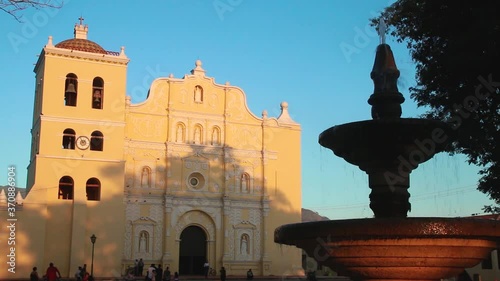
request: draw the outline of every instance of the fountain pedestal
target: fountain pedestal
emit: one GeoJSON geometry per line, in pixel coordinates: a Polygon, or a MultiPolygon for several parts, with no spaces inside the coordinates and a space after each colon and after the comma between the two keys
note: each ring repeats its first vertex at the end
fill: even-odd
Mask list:
{"type": "Polygon", "coordinates": [[[275,229],[275,242],[300,247],[320,263],[329,266],[341,275],[349,276],[354,280],[436,280],[457,276],[466,268],[473,267],[494,250],[500,240],[500,221],[465,218],[407,218],[407,213],[411,207],[408,193],[410,174],[420,164],[430,159],[437,153],[443,151],[453,138],[453,131],[445,124],[439,121],[407,118],[401,118],[401,103],[405,100],[397,88],[398,72],[390,46],[381,43],[378,48],[371,76],[374,82],[375,88],[368,101],[372,106],[372,120],[356,122],[335,126],[324,131],[319,138],[319,144],[332,150],[334,154],[357,166],[368,174],[371,191],[370,198],[370,206],[376,218],[316,222],[285,225],[275,229]]]}

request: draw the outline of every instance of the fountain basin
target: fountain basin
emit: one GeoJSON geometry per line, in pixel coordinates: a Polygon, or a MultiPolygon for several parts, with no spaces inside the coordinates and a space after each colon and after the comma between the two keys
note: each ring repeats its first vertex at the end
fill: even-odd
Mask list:
{"type": "Polygon", "coordinates": [[[341,275],[348,276],[355,280],[384,280],[388,279],[409,280],[437,280],[456,276],[462,272],[464,268],[470,268],[482,261],[491,251],[497,248],[497,244],[500,239],[500,221],[468,218],[379,218],[377,219],[358,219],[314,222],[284,225],[276,229],[274,240],[278,243],[296,246],[306,251],[308,255],[316,259],[320,263],[330,267],[341,275]]]}
{"type": "Polygon", "coordinates": [[[437,153],[443,151],[452,139],[453,133],[450,127],[441,121],[424,119],[408,118],[388,118],[355,122],[334,126],[321,133],[319,137],[319,144],[330,149],[338,156],[365,171],[371,167],[390,166],[399,164],[402,160],[411,163],[412,169],[431,158],[437,153]]]}

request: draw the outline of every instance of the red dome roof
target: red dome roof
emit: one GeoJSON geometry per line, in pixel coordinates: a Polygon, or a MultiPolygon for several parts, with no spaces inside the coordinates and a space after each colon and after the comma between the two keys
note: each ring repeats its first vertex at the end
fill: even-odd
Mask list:
{"type": "Polygon", "coordinates": [[[86,39],[79,39],[75,38],[73,39],[69,39],[61,42],[55,45],[55,47],[60,48],[82,51],[87,52],[103,54],[107,54],[107,51],[102,48],[101,46],[94,42],[86,39]]]}

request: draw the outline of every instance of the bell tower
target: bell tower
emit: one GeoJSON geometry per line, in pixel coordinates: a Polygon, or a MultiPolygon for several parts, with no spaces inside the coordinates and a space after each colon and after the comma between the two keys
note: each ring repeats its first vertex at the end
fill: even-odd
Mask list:
{"type": "MultiPolygon", "coordinates": [[[[91,250],[89,237],[94,234],[97,238],[96,246],[101,243],[113,247],[106,249],[96,248],[96,255],[121,256],[124,225],[123,189],[124,185],[124,143],[126,92],[126,79],[128,60],[123,48],[118,52],[107,51],[98,44],[87,39],[88,27],[81,18],[74,28],[74,38],[54,44],[51,35],[42,50],[34,69],[36,81],[32,132],[32,145],[27,184],[28,194],[25,201],[25,208],[40,208],[42,224],[37,230],[40,235],[37,240],[30,242],[38,249],[33,253],[44,253],[34,258],[43,265],[54,262],[64,276],[73,276],[78,266],[90,263],[91,250]]],[[[94,269],[119,267],[120,260],[103,260],[96,264],[94,269]]]]}

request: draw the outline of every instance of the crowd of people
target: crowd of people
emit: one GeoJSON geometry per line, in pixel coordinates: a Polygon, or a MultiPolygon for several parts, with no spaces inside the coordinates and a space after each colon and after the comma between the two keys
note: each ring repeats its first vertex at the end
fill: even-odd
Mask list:
{"type": "MultiPolygon", "coordinates": [[[[161,265],[156,266],[155,264],[153,264],[145,271],[145,280],[148,281],[179,281],[179,275],[176,271],[173,276],[173,280],[169,266],[164,271],[161,265]]],[[[30,275],[30,281],[57,281],[62,277],[56,266],[51,262],[45,273],[41,279],[35,266],[30,275]]],[[[135,280],[136,277],[143,276],[144,264],[143,259],[135,260],[134,268],[128,268],[125,279],[129,280],[135,280]]],[[[93,279],[87,271],[87,267],[85,263],[83,266],[79,266],[77,271],[74,278],[78,281],[93,281],[93,279]]],[[[226,281],[226,271],[224,267],[221,267],[220,272],[220,281],[226,281]]],[[[208,278],[209,272],[209,265],[208,260],[204,265],[205,278],[208,278]]],[[[247,280],[253,280],[253,273],[250,268],[247,272],[247,280]]]]}
{"type": "Polygon", "coordinates": [[[45,274],[40,278],[37,267],[33,267],[33,270],[30,275],[30,281],[37,281],[44,280],[51,281],[55,281],[62,277],[58,269],[54,265],[53,263],[50,263],[48,268],[47,269],[45,274]]]}
{"type": "MultiPolygon", "coordinates": [[[[151,264],[151,266],[146,270],[145,275],[145,281],[171,281],[172,277],[171,271],[168,266],[164,271],[161,265],[156,266],[155,264],[151,264]]],[[[126,279],[131,280],[135,280],[135,277],[143,276],[144,267],[144,263],[142,259],[138,260],[136,258],[135,262],[134,267],[129,269],[126,274],[126,279]]],[[[173,277],[174,281],[179,281],[179,276],[178,272],[175,272],[173,277]]]]}
{"type": "MultiPolygon", "coordinates": [[[[56,281],[60,279],[61,278],[61,274],[57,267],[56,268],[52,262],[51,262],[44,275],[41,278],[38,272],[38,268],[33,266],[33,270],[30,274],[30,281],[56,281]]],[[[77,271],[75,274],[75,279],[78,281],[93,281],[92,277],[87,270],[87,266],[85,263],[83,266],[79,266],[77,271]]]]}

